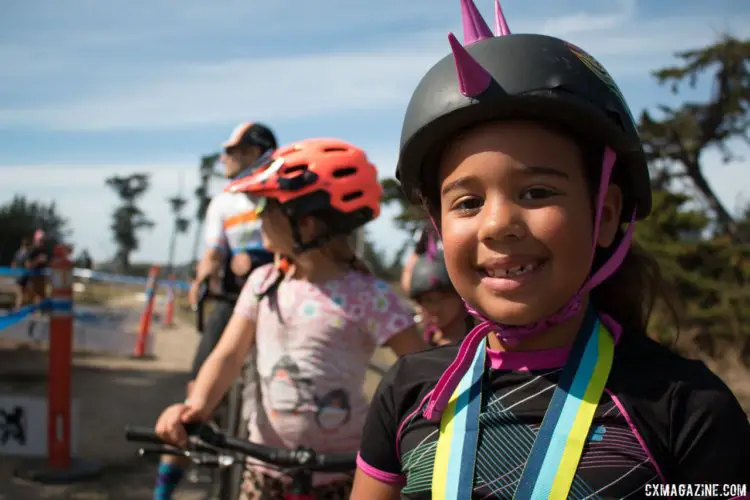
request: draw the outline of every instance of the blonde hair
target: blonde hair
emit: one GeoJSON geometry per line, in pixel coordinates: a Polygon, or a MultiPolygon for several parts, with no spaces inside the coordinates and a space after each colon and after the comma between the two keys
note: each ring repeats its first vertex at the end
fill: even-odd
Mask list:
{"type": "Polygon", "coordinates": [[[364,238],[352,232],[351,234],[333,238],[329,243],[322,248],[322,250],[329,250],[334,261],[345,264],[348,268],[371,276],[373,272],[364,260],[362,256],[364,244],[364,238]]]}

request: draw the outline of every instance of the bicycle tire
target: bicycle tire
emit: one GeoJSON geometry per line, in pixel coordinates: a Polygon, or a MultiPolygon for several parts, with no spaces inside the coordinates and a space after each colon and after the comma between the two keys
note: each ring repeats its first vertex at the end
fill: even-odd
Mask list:
{"type": "MultiPolygon", "coordinates": [[[[223,500],[222,493],[222,487],[223,469],[217,468],[210,471],[210,480],[209,493],[207,498],[211,500],[223,500]]],[[[227,419],[227,402],[225,397],[219,404],[213,414],[211,419],[213,423],[221,429],[224,429],[227,419]]]]}
{"type": "MultiPolygon", "coordinates": [[[[241,438],[247,438],[247,426],[242,417],[242,397],[243,387],[242,380],[237,380],[232,386],[227,396],[225,418],[225,425],[221,426],[227,434],[241,438]]],[[[216,498],[219,500],[237,500],[240,495],[244,466],[236,466],[219,470],[217,476],[217,487],[216,498]]]]}

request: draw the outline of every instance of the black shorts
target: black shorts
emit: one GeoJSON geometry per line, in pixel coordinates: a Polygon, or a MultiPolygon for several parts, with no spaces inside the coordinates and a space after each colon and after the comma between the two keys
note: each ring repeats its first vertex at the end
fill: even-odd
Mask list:
{"type": "Polygon", "coordinates": [[[195,379],[202,365],[217,344],[233,313],[235,304],[222,301],[218,301],[214,303],[210,316],[207,319],[201,339],[196,351],[191,372],[192,379],[195,379]]]}

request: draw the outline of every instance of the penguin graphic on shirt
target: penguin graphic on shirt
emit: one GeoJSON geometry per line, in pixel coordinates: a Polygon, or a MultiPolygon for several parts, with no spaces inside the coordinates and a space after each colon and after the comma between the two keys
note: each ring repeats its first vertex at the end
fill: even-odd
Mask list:
{"type": "Polygon", "coordinates": [[[282,355],[272,369],[271,374],[266,381],[266,385],[268,389],[268,397],[273,416],[280,412],[298,413],[306,403],[310,403],[311,398],[307,396],[310,392],[311,382],[301,376],[299,367],[289,355],[282,355]]]}
{"type": "Polygon", "coordinates": [[[320,397],[316,397],[317,408],[316,417],[316,421],[323,433],[336,431],[348,422],[351,416],[351,408],[348,393],[342,389],[335,389],[320,397]]]}

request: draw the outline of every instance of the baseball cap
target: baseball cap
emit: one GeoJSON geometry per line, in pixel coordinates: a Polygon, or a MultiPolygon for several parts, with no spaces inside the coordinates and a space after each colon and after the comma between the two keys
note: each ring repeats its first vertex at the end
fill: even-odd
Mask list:
{"type": "Polygon", "coordinates": [[[275,149],[277,148],[277,141],[272,131],[266,126],[260,123],[254,122],[245,122],[236,126],[229,138],[221,145],[225,149],[243,145],[250,146],[258,146],[264,151],[275,149]]]}

